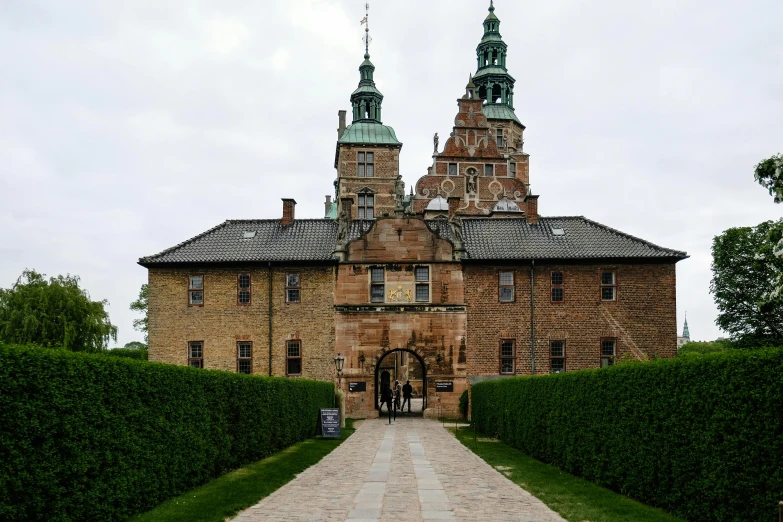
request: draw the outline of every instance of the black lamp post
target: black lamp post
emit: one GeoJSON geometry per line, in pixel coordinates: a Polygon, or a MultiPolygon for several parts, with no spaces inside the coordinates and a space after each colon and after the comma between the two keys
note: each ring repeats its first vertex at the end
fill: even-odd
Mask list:
{"type": "Polygon", "coordinates": [[[335,366],[338,376],[338,389],[341,389],[341,374],[343,369],[345,358],[339,354],[334,358],[334,362],[335,366]]]}

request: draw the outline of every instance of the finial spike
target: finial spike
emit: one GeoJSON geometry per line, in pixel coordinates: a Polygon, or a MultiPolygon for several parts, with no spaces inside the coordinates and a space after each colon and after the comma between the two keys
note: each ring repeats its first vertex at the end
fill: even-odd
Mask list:
{"type": "Polygon", "coordinates": [[[494,4],[493,0],[490,0],[490,6],[488,10],[490,11],[488,12],[494,12],[494,4]]]}

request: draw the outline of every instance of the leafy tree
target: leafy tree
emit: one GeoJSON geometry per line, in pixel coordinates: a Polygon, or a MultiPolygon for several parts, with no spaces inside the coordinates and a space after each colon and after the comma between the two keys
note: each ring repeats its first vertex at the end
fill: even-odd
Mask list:
{"type": "Polygon", "coordinates": [[[757,182],[769,190],[770,195],[774,197],[775,204],[783,202],[783,154],[778,154],[760,162],[755,169],[755,178],[757,182]]]}
{"type": "Polygon", "coordinates": [[[148,341],[148,284],[145,283],[141,286],[138,299],[130,304],[130,310],[143,313],[143,318],[133,320],[133,328],[144,333],[144,340],[146,344],[148,341]]]}
{"type": "Polygon", "coordinates": [[[62,347],[73,351],[100,352],[105,350],[109,341],[117,339],[117,327],[111,324],[106,309],[107,301],[91,301],[88,293],[79,286],[79,277],[70,275],[47,278],[33,270],[25,270],[11,289],[0,289],[0,341],[18,344],[33,344],[49,347],[62,347]]]}
{"type": "Polygon", "coordinates": [[[124,348],[129,349],[146,350],[147,348],[147,344],[140,342],[136,341],[132,341],[125,344],[124,348]]]}
{"type": "Polygon", "coordinates": [[[705,342],[698,342],[700,341],[688,342],[680,347],[677,352],[677,357],[688,357],[714,353],[724,352],[732,349],[732,345],[731,341],[725,340],[715,340],[717,341],[705,342]]]}
{"type": "Polygon", "coordinates": [[[712,266],[713,276],[709,290],[714,294],[719,313],[715,323],[729,334],[738,347],[752,347],[768,345],[783,345],[783,299],[771,300],[766,299],[773,284],[783,272],[783,258],[763,255],[772,251],[773,247],[770,231],[776,228],[777,222],[767,221],[755,227],[731,228],[714,238],[712,247],[713,261],[712,266]]]}
{"type": "MultiPolygon", "coordinates": [[[[759,163],[756,167],[754,176],[757,182],[768,190],[775,203],[783,203],[783,155],[779,154],[759,163]]],[[[768,242],[765,248],[759,252],[759,260],[774,264],[783,260],[783,219],[780,219],[768,232],[768,242]]],[[[764,296],[764,306],[773,306],[775,302],[783,299],[783,272],[778,274],[772,286],[764,296]]]]}

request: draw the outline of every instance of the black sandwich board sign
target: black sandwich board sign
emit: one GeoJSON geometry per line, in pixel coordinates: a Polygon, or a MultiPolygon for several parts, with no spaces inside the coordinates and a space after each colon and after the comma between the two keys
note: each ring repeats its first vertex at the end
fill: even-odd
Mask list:
{"type": "Polygon", "coordinates": [[[323,435],[326,438],[340,438],[340,423],[339,408],[325,408],[320,410],[317,434],[323,435]]]}
{"type": "Polygon", "coordinates": [[[436,392],[453,392],[453,381],[444,382],[446,381],[442,382],[436,382],[435,384],[436,392]]]}
{"type": "Polygon", "coordinates": [[[348,391],[351,392],[365,392],[366,390],[366,383],[365,381],[355,382],[350,382],[349,380],[348,387],[348,391]]]}

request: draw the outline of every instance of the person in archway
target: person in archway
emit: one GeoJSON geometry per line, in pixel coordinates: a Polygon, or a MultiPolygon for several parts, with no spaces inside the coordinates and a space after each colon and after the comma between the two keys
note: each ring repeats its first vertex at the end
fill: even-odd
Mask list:
{"type": "Polygon", "coordinates": [[[394,393],[394,402],[395,414],[397,409],[398,410],[402,411],[402,408],[400,408],[400,404],[402,392],[402,386],[399,380],[395,380],[394,393]]]}
{"type": "MultiPolygon", "coordinates": [[[[381,418],[382,410],[384,404],[386,405],[389,417],[389,424],[391,424],[392,418],[392,414],[393,390],[389,384],[383,384],[381,390],[381,403],[379,409],[379,418],[381,418]]],[[[394,418],[396,421],[396,407],[394,410],[394,418]]]]}
{"type": "Polygon", "coordinates": [[[406,401],[408,406],[408,413],[411,413],[411,405],[412,391],[413,389],[411,385],[409,380],[407,380],[405,385],[402,387],[403,399],[401,411],[404,411],[406,401]]]}

